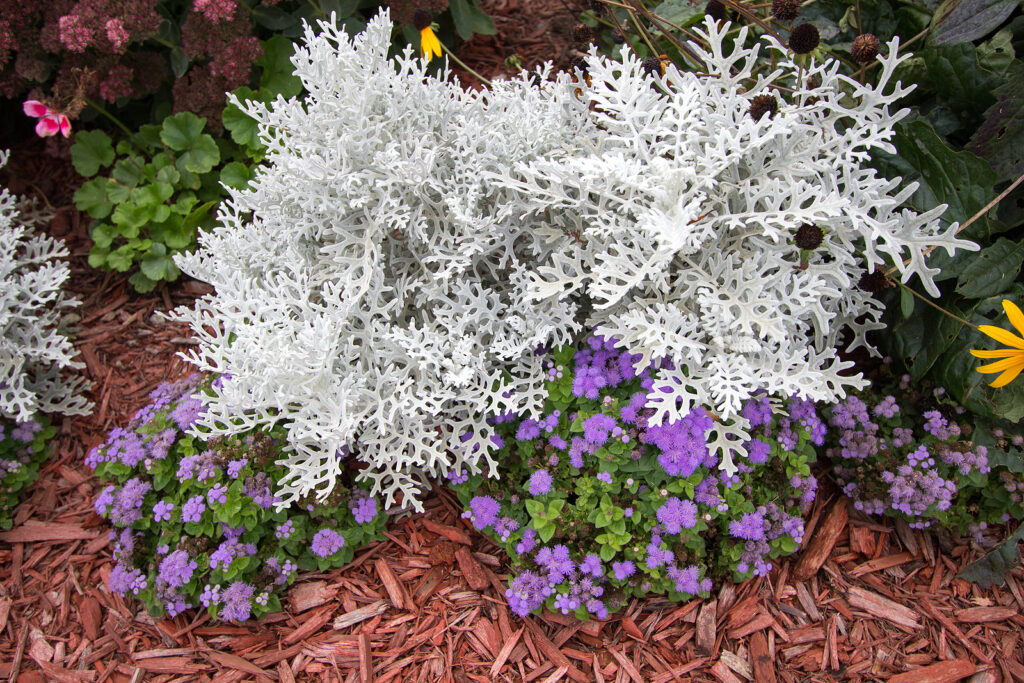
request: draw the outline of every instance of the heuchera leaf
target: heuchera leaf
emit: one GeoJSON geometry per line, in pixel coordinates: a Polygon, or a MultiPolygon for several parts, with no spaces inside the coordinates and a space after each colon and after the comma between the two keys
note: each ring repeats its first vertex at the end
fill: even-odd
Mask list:
{"type": "Polygon", "coordinates": [[[932,45],[953,45],[973,41],[986,35],[1003,23],[1017,5],[1019,0],[946,0],[938,9],[933,17],[930,41],[932,45]]]}
{"type": "Polygon", "coordinates": [[[1020,563],[1021,554],[1018,548],[1018,543],[1024,540],[1024,523],[1012,535],[983,557],[969,564],[957,576],[987,589],[994,585],[1002,586],[1005,582],[1005,575],[1020,563]]]}

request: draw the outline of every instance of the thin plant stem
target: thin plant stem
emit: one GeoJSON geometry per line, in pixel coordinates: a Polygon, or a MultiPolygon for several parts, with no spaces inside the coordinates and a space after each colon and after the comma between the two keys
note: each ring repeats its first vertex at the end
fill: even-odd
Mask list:
{"type": "Polygon", "coordinates": [[[922,295],[904,283],[897,280],[896,283],[903,289],[930,306],[936,309],[942,313],[974,329],[978,329],[978,326],[951,312],[935,303],[928,298],[922,295]]]}
{"type": "Polygon", "coordinates": [[[439,41],[439,43],[446,54],[457,64],[466,71],[475,77],[490,88],[492,84],[491,81],[480,74],[468,66],[451,51],[444,43],[439,41]]]}
{"type": "MultiPolygon", "coordinates": [[[[1024,181],[1024,173],[985,206],[977,212],[961,225],[957,228],[956,235],[961,232],[999,203],[1004,198],[1024,181]]],[[[885,276],[891,276],[896,269],[895,265],[885,271],[885,276]]],[[[922,255],[927,255],[936,249],[936,246],[931,246],[924,251],[922,255]]],[[[904,267],[909,263],[909,259],[903,262],[904,267]]]]}
{"type": "Polygon", "coordinates": [[[84,97],[85,101],[87,105],[95,110],[109,120],[126,134],[134,139],[134,135],[132,131],[129,130],[125,124],[99,104],[91,99],[92,98],[84,97]]]}

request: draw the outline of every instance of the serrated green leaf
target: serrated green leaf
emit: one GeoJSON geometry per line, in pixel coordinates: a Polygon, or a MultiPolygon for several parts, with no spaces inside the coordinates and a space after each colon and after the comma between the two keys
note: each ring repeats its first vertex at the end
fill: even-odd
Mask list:
{"type": "Polygon", "coordinates": [[[160,138],[163,143],[172,149],[178,151],[187,150],[197,143],[202,135],[206,120],[189,112],[182,112],[165,118],[162,124],[160,132],[160,138]]]}
{"type": "Polygon", "coordinates": [[[102,249],[108,248],[116,237],[120,236],[120,231],[115,227],[109,224],[99,223],[93,226],[90,230],[90,236],[96,246],[102,249]]]}
{"type": "Polygon", "coordinates": [[[112,251],[107,255],[106,264],[108,267],[121,272],[126,272],[131,269],[134,258],[134,250],[128,245],[123,245],[117,249],[112,251]]]}
{"type": "Polygon", "coordinates": [[[1015,281],[1024,261],[1024,243],[1000,237],[995,243],[978,253],[967,258],[968,264],[960,273],[956,290],[962,296],[974,299],[997,295],[1009,289],[1015,281]]]}
{"type": "Polygon", "coordinates": [[[138,293],[147,293],[155,289],[157,282],[149,278],[143,273],[140,271],[132,274],[129,278],[129,282],[138,293]]]}
{"type": "Polygon", "coordinates": [[[1003,23],[1017,5],[1018,0],[945,0],[935,13],[928,41],[934,45],[953,45],[970,42],[986,35],[1003,23]]]}
{"type": "Polygon", "coordinates": [[[81,131],[75,134],[75,141],[71,148],[72,163],[76,171],[81,175],[88,178],[98,173],[99,169],[113,163],[115,155],[111,139],[105,132],[97,130],[91,131],[81,131]]]}

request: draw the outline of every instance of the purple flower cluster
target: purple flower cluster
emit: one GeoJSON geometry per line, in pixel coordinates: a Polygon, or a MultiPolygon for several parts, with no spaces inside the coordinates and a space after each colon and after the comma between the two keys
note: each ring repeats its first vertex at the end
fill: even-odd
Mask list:
{"type": "Polygon", "coordinates": [[[332,529],[326,528],[317,532],[313,537],[311,544],[311,549],[313,553],[319,557],[324,558],[328,557],[336,553],[343,547],[345,542],[343,536],[332,529]]]}
{"type": "Polygon", "coordinates": [[[362,524],[372,522],[378,513],[376,501],[364,492],[358,490],[349,498],[349,508],[356,522],[362,524]]]}
{"type": "Polygon", "coordinates": [[[160,563],[158,573],[160,579],[170,587],[175,588],[185,585],[189,582],[198,565],[196,561],[191,559],[184,550],[177,550],[168,554],[160,563]]]}

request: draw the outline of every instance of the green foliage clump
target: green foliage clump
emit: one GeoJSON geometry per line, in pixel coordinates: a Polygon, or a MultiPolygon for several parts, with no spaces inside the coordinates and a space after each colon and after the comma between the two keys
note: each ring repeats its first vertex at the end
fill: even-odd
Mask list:
{"type": "Polygon", "coordinates": [[[114,567],[109,580],[110,590],[142,600],[152,614],[174,616],[189,608],[206,608],[216,619],[240,621],[280,609],[280,592],[294,581],[297,570],[323,570],[347,564],[358,547],[381,537],[387,516],[364,490],[339,484],[324,501],[315,503],[310,497],[289,509],[277,509],[273,487],[286,471],[278,464],[285,441],[283,427],[206,440],[186,433],[204,408],[196,392],[210,391],[210,383],[193,378],[159,386],[150,396],[153,402],[138,412],[127,428],[114,429],[106,442],[91,451],[85,461],[106,485],[93,503],[97,513],[109,519],[115,528],[114,567]]]}
{"type": "Polygon", "coordinates": [[[16,422],[4,419],[0,425],[0,489],[0,529],[7,530],[11,528],[13,521],[13,512],[26,488],[37,480],[40,467],[47,458],[50,451],[49,441],[56,433],[56,427],[52,426],[48,418],[42,416],[26,422],[16,422]]]}

